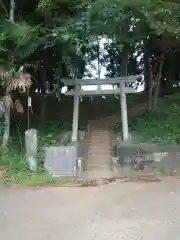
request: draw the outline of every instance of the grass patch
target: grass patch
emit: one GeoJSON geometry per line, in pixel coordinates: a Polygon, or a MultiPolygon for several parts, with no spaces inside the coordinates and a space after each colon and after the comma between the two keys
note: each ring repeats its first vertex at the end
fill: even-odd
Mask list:
{"type": "Polygon", "coordinates": [[[43,146],[57,145],[59,143],[61,134],[70,129],[69,126],[65,126],[64,124],[52,124],[32,123],[30,127],[35,128],[38,130],[39,145],[38,149],[37,164],[38,168],[36,172],[33,172],[29,170],[25,157],[25,152],[24,133],[27,128],[27,124],[19,122],[13,121],[11,125],[11,136],[9,144],[6,148],[0,147],[0,180],[6,184],[21,184],[27,186],[31,186],[35,187],[47,185],[60,185],[65,183],[68,181],[72,182],[74,178],[53,178],[46,172],[44,168],[43,153],[43,146]]]}
{"type": "MultiPolygon", "coordinates": [[[[148,112],[143,113],[140,115],[131,119],[129,119],[129,128],[130,130],[133,134],[138,142],[148,142],[166,144],[174,144],[172,143],[180,144],[180,94],[174,94],[171,98],[160,101],[160,102],[156,111],[152,113],[146,113],[148,112]]],[[[116,124],[115,129],[117,131],[121,131],[121,126],[116,124]]]]}

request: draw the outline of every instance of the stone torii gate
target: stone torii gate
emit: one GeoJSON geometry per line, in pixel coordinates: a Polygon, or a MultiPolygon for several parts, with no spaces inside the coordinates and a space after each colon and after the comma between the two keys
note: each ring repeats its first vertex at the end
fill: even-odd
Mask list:
{"type": "Polygon", "coordinates": [[[129,140],[128,125],[127,107],[126,98],[126,94],[129,93],[137,93],[136,88],[133,87],[133,85],[141,75],[131,75],[133,76],[119,77],[112,78],[96,79],[64,79],[60,80],[64,83],[65,86],[74,86],[74,89],[71,90],[66,92],[65,93],[66,96],[74,96],[73,122],[72,125],[72,139],[71,137],[72,142],[76,142],[78,139],[78,133],[79,113],[79,102],[80,96],[83,96],[102,95],[102,96],[107,95],[120,94],[121,110],[122,126],[123,138],[124,142],[129,140]],[[103,85],[115,85],[117,84],[121,87],[116,87],[116,89],[104,90],[100,87],[103,85]],[[83,90],[82,87],[86,85],[87,86],[98,85],[97,90],[83,90]]]}

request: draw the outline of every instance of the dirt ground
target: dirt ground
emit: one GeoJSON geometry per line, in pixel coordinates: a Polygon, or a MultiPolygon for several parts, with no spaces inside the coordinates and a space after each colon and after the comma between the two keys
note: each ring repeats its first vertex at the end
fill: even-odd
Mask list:
{"type": "Polygon", "coordinates": [[[138,240],[142,239],[149,240],[153,239],[164,240],[180,240],[180,179],[169,178],[161,182],[147,183],[130,183],[115,182],[105,186],[101,187],[73,188],[45,188],[36,190],[30,189],[15,189],[0,187],[0,239],[7,240],[18,240],[22,239],[29,240],[61,240],[121,240],[138,240]]]}

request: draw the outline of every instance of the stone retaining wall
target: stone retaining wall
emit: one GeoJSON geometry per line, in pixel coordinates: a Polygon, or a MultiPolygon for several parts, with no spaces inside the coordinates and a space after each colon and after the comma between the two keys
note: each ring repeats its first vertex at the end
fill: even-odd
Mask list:
{"type": "Polygon", "coordinates": [[[55,177],[68,176],[78,176],[83,170],[83,168],[86,156],[86,136],[83,137],[81,133],[81,138],[78,143],[73,143],[71,142],[65,146],[64,145],[45,147],[44,150],[44,166],[51,176],[55,177]]]}

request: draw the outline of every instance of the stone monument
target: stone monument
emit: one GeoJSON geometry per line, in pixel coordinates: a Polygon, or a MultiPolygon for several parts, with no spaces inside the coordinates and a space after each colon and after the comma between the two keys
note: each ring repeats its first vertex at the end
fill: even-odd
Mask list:
{"type": "Polygon", "coordinates": [[[37,133],[36,129],[30,129],[25,131],[25,141],[26,155],[26,159],[28,163],[28,165],[30,169],[30,170],[35,171],[37,170],[37,166],[36,159],[38,143],[37,137],[37,133]]]}

